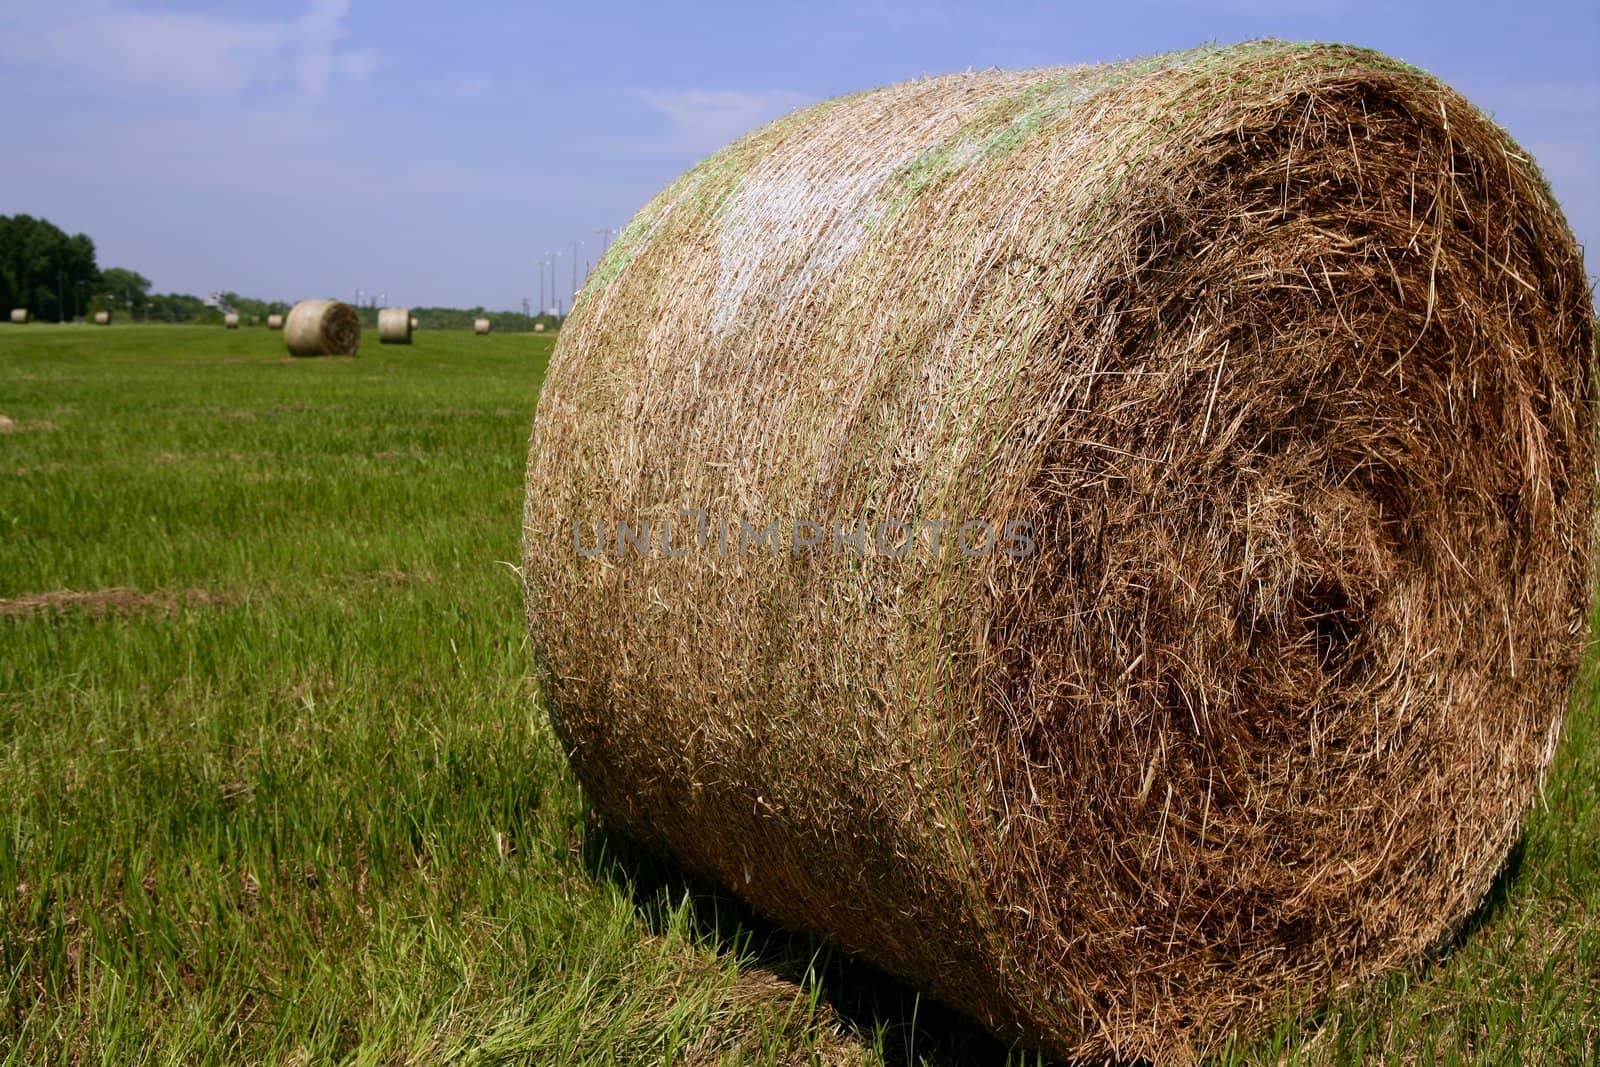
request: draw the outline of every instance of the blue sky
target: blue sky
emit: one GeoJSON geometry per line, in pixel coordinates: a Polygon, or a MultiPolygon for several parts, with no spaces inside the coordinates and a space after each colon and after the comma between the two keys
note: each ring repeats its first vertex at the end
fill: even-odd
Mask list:
{"type": "MultiPolygon", "coordinates": [[[[382,290],[393,303],[516,308],[539,295],[539,259],[557,249],[561,296],[571,293],[571,241],[580,241],[578,269],[598,250],[600,228],[621,226],[659,188],[718,145],[800,104],[916,76],[992,66],[1014,68],[1101,61],[1258,36],[1343,41],[1378,48],[1436,73],[1494,115],[1540,160],[1581,241],[1600,249],[1600,3],[1568,0],[1546,5],[1279,0],[1061,5],[991,1],[847,4],[485,3],[426,4],[367,0],[295,0],[283,3],[158,3],[151,0],[0,0],[0,214],[33,213],[96,239],[101,265],[140,269],[163,291],[231,290],[271,299],[382,290]]],[[[1600,251],[1589,253],[1589,273],[1600,271],[1600,251]]]]}

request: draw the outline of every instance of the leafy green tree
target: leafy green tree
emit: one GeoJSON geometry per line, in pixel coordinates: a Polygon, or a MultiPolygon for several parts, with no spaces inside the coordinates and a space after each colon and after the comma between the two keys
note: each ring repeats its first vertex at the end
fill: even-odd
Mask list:
{"type": "Polygon", "coordinates": [[[116,310],[131,310],[136,317],[144,312],[148,303],[151,283],[149,279],[135,271],[123,268],[108,268],[101,271],[96,291],[107,298],[112,308],[116,310]]]}
{"type": "Polygon", "coordinates": [[[46,220],[24,215],[0,216],[0,307],[26,307],[35,317],[45,321],[73,317],[84,310],[99,274],[92,240],[85,234],[68,235],[46,220]]]}

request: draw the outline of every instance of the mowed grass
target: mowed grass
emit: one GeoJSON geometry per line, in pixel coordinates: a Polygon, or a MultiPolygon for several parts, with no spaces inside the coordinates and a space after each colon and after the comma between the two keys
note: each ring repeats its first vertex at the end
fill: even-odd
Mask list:
{"type": "MultiPolygon", "coordinates": [[[[360,359],[289,360],[277,334],[260,329],[0,327],[0,534],[0,1063],[218,1063],[969,1063],[1034,1062],[901,986],[805,937],[785,933],[607,832],[589,815],[528,684],[516,564],[526,439],[551,339],[422,331],[411,349],[364,344],[360,359]]],[[[1600,1047],[1600,676],[1586,669],[1551,778],[1513,863],[1470,926],[1436,955],[1223,1056],[1229,1062],[1471,1061],[1580,1062],[1600,1047]]]]}

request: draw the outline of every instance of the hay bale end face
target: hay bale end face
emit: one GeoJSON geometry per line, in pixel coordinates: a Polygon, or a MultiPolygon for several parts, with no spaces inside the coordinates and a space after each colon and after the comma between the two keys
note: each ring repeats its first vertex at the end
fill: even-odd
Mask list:
{"type": "Polygon", "coordinates": [[[25,308],[15,308],[10,311],[9,319],[12,324],[26,324],[29,320],[29,311],[25,308]]]}
{"type": "Polygon", "coordinates": [[[356,355],[360,343],[361,325],[359,315],[353,307],[340,301],[322,299],[301,301],[292,306],[284,326],[285,342],[292,355],[306,357],[329,355],[356,355]]]}
{"type": "Polygon", "coordinates": [[[382,308],[378,314],[378,327],[380,344],[411,344],[413,321],[407,308],[382,308]]]}
{"type": "Polygon", "coordinates": [[[486,335],[490,333],[492,322],[486,318],[475,318],[473,325],[474,332],[479,335],[486,335]]]}
{"type": "Polygon", "coordinates": [[[610,246],[560,333],[533,427],[524,522],[525,602],[544,703],[592,802],[625,830],[788,924],[813,929],[1012,1037],[1060,1052],[1183,1060],[1267,1027],[1281,1004],[1314,1000],[1423,951],[1478,904],[1503,860],[1552,752],[1585,638],[1591,586],[1595,419],[1591,297],[1576,243],[1527,155],[1461,97],[1424,73],[1363,49],[1257,41],[1094,68],[971,73],[911,82],[798,111],[724,149],[659,194],[610,246]]]}
{"type": "Polygon", "coordinates": [[[104,310],[95,312],[93,319],[94,324],[99,325],[109,325],[111,321],[111,312],[104,310]]]}
{"type": "Polygon", "coordinates": [[[268,315],[266,321],[266,325],[269,330],[278,330],[283,328],[284,320],[284,316],[280,314],[274,313],[268,315]]]}
{"type": "Polygon", "coordinates": [[[238,329],[240,325],[240,319],[238,314],[233,312],[229,312],[224,315],[223,323],[226,329],[238,329]]]}

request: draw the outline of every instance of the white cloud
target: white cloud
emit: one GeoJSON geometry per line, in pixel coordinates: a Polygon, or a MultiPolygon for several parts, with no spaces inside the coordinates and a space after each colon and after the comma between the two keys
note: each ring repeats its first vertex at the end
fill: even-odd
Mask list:
{"type": "Polygon", "coordinates": [[[708,152],[812,100],[806,94],[785,90],[723,90],[689,89],[685,90],[634,90],[628,94],[651,108],[667,119],[669,129],[666,139],[648,142],[645,147],[659,151],[708,152]]]}
{"type": "Polygon", "coordinates": [[[0,54],[17,63],[56,68],[77,77],[111,83],[150,86],[194,94],[234,93],[256,86],[288,86],[307,99],[322,97],[335,82],[362,83],[380,59],[372,50],[344,47],[349,0],[311,0],[304,14],[296,18],[255,18],[133,8],[123,0],[70,0],[53,6],[21,6],[0,19],[0,54]]]}

